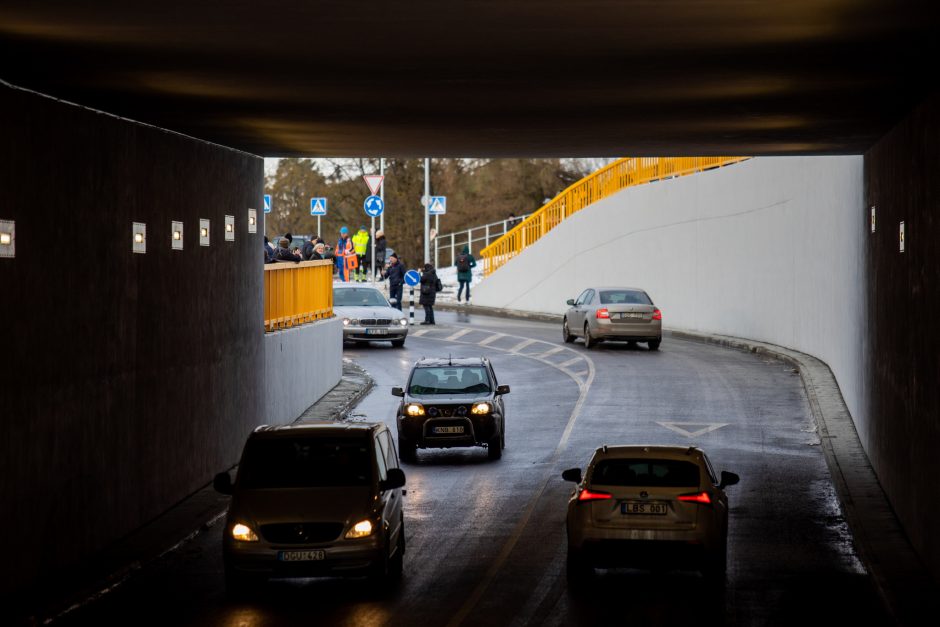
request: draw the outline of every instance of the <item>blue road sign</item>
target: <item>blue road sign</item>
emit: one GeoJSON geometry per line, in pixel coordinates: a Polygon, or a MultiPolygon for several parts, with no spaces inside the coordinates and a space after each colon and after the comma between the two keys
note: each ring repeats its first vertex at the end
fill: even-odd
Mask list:
{"type": "Polygon", "coordinates": [[[429,215],[442,215],[446,214],[446,196],[431,196],[428,208],[429,215]]]}
{"type": "Polygon", "coordinates": [[[327,213],[327,198],[320,197],[318,198],[311,198],[310,205],[310,216],[325,216],[327,213]]]}
{"type": "Polygon", "coordinates": [[[264,197],[264,213],[271,213],[272,205],[271,196],[266,194],[264,197]]]}
{"type": "Polygon", "coordinates": [[[412,287],[417,286],[420,282],[420,274],[415,270],[409,270],[405,275],[404,279],[406,284],[412,287]]]}
{"type": "Polygon", "coordinates": [[[384,201],[378,195],[371,195],[365,199],[363,206],[366,214],[373,218],[378,217],[384,212],[384,201]]]}

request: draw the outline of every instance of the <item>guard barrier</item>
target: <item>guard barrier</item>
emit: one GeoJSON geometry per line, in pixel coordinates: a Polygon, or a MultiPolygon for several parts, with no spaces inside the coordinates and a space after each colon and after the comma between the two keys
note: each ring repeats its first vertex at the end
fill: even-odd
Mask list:
{"type": "Polygon", "coordinates": [[[543,236],[565,219],[589,205],[628,187],[717,168],[742,161],[748,157],[642,157],[620,159],[573,184],[510,231],[481,251],[484,264],[484,274],[489,275],[543,236]]]}
{"type": "Polygon", "coordinates": [[[266,332],[273,331],[331,317],[333,313],[333,263],[328,260],[320,260],[295,263],[273,263],[264,265],[264,327],[266,332]]]}

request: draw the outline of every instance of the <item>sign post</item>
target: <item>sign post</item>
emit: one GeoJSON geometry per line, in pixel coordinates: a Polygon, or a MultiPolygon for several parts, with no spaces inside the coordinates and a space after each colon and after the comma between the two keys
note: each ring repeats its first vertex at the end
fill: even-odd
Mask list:
{"type": "Polygon", "coordinates": [[[414,327],[414,288],[420,281],[420,276],[418,272],[414,270],[409,270],[405,275],[404,279],[406,284],[410,287],[409,302],[409,325],[414,327]]]}
{"type": "Polygon", "coordinates": [[[327,215],[327,198],[321,197],[316,197],[310,199],[310,216],[317,216],[317,236],[322,238],[321,221],[321,217],[327,215]]]}
{"type": "Polygon", "coordinates": [[[375,283],[375,244],[374,240],[375,226],[375,218],[382,215],[384,211],[384,202],[379,195],[371,195],[364,200],[364,210],[371,220],[372,256],[372,264],[370,272],[372,276],[371,281],[374,286],[375,283]]]}
{"type": "MultiPolygon", "coordinates": [[[[378,213],[371,213],[368,204],[364,207],[366,212],[371,218],[370,240],[371,242],[371,258],[370,271],[372,275],[371,281],[374,287],[375,281],[375,235],[376,231],[375,226],[375,217],[384,215],[384,158],[380,162],[380,175],[364,175],[363,178],[370,190],[371,196],[365,200],[367,204],[371,198],[376,198],[379,205],[378,213]]],[[[384,217],[382,217],[381,221],[384,226],[384,217]]]]}

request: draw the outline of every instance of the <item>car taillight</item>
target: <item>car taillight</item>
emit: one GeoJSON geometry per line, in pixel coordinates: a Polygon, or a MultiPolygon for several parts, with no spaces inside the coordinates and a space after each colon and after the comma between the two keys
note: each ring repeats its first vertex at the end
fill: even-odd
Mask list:
{"type": "Polygon", "coordinates": [[[710,504],[711,500],[709,494],[706,492],[700,492],[702,493],[688,494],[680,495],[677,497],[679,501],[700,503],[703,504],[710,504]]]}
{"type": "Polygon", "coordinates": [[[601,308],[596,311],[596,319],[609,319],[610,317],[609,310],[606,308],[601,308]]]}
{"type": "Polygon", "coordinates": [[[662,313],[660,309],[655,307],[652,317],[653,320],[662,320],[662,313]]]}
{"type": "Polygon", "coordinates": [[[613,499],[612,494],[605,492],[598,492],[587,489],[582,489],[578,496],[578,502],[613,499]]]}

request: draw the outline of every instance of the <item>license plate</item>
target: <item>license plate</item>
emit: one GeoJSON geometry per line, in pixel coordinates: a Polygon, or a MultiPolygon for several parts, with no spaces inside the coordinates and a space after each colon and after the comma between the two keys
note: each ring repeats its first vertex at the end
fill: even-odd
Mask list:
{"type": "Polygon", "coordinates": [[[621,504],[621,512],[625,515],[667,515],[667,504],[660,502],[634,501],[628,501],[621,504]]]}
{"type": "Polygon", "coordinates": [[[369,328],[365,330],[367,335],[387,335],[388,330],[383,328],[369,328]]]}
{"type": "Polygon", "coordinates": [[[325,550],[299,550],[297,551],[280,551],[278,555],[278,560],[285,562],[318,561],[325,559],[325,550]]]}
{"type": "Polygon", "coordinates": [[[620,319],[642,319],[644,316],[644,314],[639,312],[624,312],[620,314],[620,319]]]}
{"type": "Polygon", "coordinates": [[[436,427],[433,427],[433,432],[436,434],[460,434],[464,433],[465,427],[463,426],[440,426],[436,427]]]}

